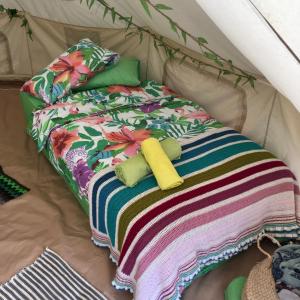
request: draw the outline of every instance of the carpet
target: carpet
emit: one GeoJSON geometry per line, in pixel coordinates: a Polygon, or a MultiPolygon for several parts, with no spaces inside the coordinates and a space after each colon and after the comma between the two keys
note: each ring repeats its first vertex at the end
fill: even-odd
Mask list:
{"type": "Polygon", "coordinates": [[[34,263],[26,267],[15,275],[6,283],[0,286],[0,299],[9,300],[19,299],[26,300],[87,300],[107,300],[107,298],[98,291],[91,285],[80,275],[75,271],[57,254],[53,251],[47,248],[36,260],[34,263]]]}

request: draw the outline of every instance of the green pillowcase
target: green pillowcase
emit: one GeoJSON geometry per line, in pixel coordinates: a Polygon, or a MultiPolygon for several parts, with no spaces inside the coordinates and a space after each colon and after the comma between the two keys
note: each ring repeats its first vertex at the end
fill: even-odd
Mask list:
{"type": "Polygon", "coordinates": [[[140,63],[138,59],[132,58],[124,58],[126,57],[120,59],[118,63],[109,68],[102,72],[97,74],[89,80],[86,84],[79,87],[75,89],[73,89],[73,93],[103,87],[114,85],[137,86],[140,84],[140,63]]]}
{"type": "Polygon", "coordinates": [[[29,132],[31,130],[33,118],[33,114],[32,113],[37,110],[43,109],[45,107],[45,103],[43,100],[33,96],[28,93],[24,92],[21,92],[20,94],[21,104],[22,104],[25,115],[26,120],[27,130],[29,132]]]}

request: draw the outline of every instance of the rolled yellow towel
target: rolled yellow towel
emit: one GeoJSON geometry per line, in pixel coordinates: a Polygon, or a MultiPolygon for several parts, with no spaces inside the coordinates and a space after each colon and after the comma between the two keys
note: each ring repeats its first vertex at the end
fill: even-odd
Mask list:
{"type": "Polygon", "coordinates": [[[141,148],[142,152],[152,171],[155,177],[160,188],[163,190],[171,189],[180,185],[183,183],[183,178],[180,177],[171,162],[162,148],[158,140],[154,138],[148,138],[141,143],[141,148]]]}
{"type": "MultiPolygon", "coordinates": [[[[117,165],[116,165],[115,169],[116,177],[121,181],[127,186],[132,187],[134,186],[146,176],[152,172],[150,167],[140,151],[138,154],[132,157],[117,165]]],[[[166,154],[171,161],[180,158],[182,150],[180,143],[176,139],[168,137],[164,140],[160,142],[160,144],[166,154]]]]}

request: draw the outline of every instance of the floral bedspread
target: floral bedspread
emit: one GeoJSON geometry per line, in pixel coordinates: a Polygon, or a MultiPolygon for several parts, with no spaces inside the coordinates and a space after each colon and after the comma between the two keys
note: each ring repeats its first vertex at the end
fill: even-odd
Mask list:
{"type": "Polygon", "coordinates": [[[154,137],[160,140],[169,136],[179,139],[186,139],[205,132],[209,129],[223,127],[223,125],[208,115],[200,105],[181,97],[167,87],[152,81],[144,81],[140,87],[131,88],[122,86],[116,86],[77,93],[66,98],[64,103],[59,103],[45,108],[34,113],[33,124],[31,134],[37,143],[39,151],[45,149],[49,159],[58,172],[64,177],[74,193],[78,195],[81,200],[87,201],[88,186],[91,179],[94,175],[109,167],[113,166],[137,154],[139,150],[141,141],[149,137],[154,137]]]}

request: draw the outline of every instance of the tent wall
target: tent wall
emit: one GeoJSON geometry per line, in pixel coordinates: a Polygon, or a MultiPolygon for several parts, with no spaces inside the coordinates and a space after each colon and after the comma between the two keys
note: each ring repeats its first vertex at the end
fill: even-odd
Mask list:
{"type": "MultiPolygon", "coordinates": [[[[249,85],[235,88],[230,78],[217,80],[217,75],[208,70],[196,68],[187,63],[180,64],[177,60],[168,60],[163,50],[157,51],[150,36],[144,36],[144,41],[140,44],[138,35],[124,39],[124,31],[120,29],[113,29],[76,26],[47,20],[37,17],[27,16],[33,32],[33,42],[29,38],[20,26],[19,20],[12,20],[11,24],[6,16],[1,15],[0,20],[0,78],[4,79],[11,78],[29,78],[50,62],[72,44],[76,42],[81,38],[88,37],[106,47],[114,50],[125,56],[134,56],[141,60],[143,79],[153,79],[165,82],[180,94],[200,103],[215,117],[226,125],[235,128],[265,147],[287,163],[300,179],[300,138],[298,134],[300,130],[300,122],[299,113],[289,101],[264,80],[257,80],[254,91],[249,85]]],[[[201,55],[170,40],[168,41],[195,57],[201,55]]]]}

